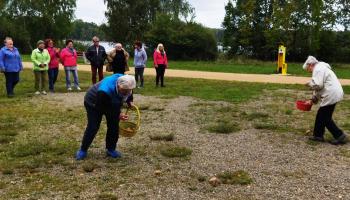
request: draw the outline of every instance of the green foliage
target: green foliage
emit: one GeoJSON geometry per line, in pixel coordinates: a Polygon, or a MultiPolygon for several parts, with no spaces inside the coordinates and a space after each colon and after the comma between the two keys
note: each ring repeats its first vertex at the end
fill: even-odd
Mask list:
{"type": "Polygon", "coordinates": [[[253,180],[247,172],[242,170],[237,170],[239,171],[232,172],[226,171],[222,173],[218,174],[218,177],[223,184],[234,184],[247,185],[252,183],[253,181],[253,180]]]}
{"type": "Polygon", "coordinates": [[[73,17],[76,4],[76,0],[49,1],[43,0],[30,1],[26,0],[18,0],[14,1],[6,1],[0,9],[0,32],[0,38],[4,38],[6,36],[10,36],[14,38],[15,46],[19,47],[22,52],[27,52],[31,51],[39,39],[52,38],[55,40],[60,40],[65,38],[71,30],[71,20],[73,17]]]}
{"type": "Polygon", "coordinates": [[[171,158],[178,157],[186,157],[191,155],[192,154],[192,150],[186,147],[174,146],[163,146],[160,150],[160,152],[163,156],[171,158]]]}
{"type": "Polygon", "coordinates": [[[156,47],[158,43],[163,43],[166,49],[168,57],[171,59],[198,60],[212,60],[216,59],[217,55],[217,45],[214,34],[211,30],[206,28],[199,24],[195,23],[185,23],[181,21],[171,19],[171,17],[166,15],[159,15],[149,31],[148,31],[145,39],[147,44],[151,47],[150,50],[152,50],[156,47]]]}

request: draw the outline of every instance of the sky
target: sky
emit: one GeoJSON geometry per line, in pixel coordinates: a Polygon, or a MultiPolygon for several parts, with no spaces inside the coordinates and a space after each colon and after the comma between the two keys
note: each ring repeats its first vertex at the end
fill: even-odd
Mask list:
{"type": "MultiPolygon", "coordinates": [[[[220,28],[225,15],[225,11],[224,9],[225,5],[229,0],[188,0],[193,7],[194,7],[196,12],[196,16],[195,21],[204,25],[211,28],[220,28]]],[[[87,22],[93,22],[97,24],[101,24],[107,21],[103,13],[106,11],[106,7],[103,2],[103,0],[77,0],[77,8],[75,14],[77,19],[81,19],[87,22]]]]}

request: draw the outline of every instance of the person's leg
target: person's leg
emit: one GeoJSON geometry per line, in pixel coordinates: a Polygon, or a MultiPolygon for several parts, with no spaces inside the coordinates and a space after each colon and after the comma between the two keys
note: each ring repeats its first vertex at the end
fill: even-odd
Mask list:
{"type": "Polygon", "coordinates": [[[140,72],[139,72],[141,84],[140,87],[144,87],[144,68],[140,68],[140,72]]]}
{"type": "Polygon", "coordinates": [[[49,90],[52,91],[54,90],[54,69],[48,69],[48,73],[49,85],[49,90]]]}
{"type": "Polygon", "coordinates": [[[42,71],[41,74],[41,84],[42,88],[41,88],[44,93],[45,90],[45,93],[47,89],[46,88],[47,77],[46,79],[47,75],[47,72],[46,71],[42,71]]]}
{"type": "Polygon", "coordinates": [[[97,71],[97,67],[93,66],[91,66],[92,78],[91,79],[93,84],[96,84],[96,79],[97,71]]]}
{"type": "Polygon", "coordinates": [[[317,113],[315,121],[314,129],[313,133],[314,137],[318,138],[323,139],[324,134],[325,132],[325,128],[327,119],[328,109],[325,107],[320,107],[317,113]]]}
{"type": "Polygon", "coordinates": [[[160,74],[161,82],[161,86],[164,87],[164,80],[165,70],[165,66],[163,65],[161,69],[161,76],[160,74]]]}
{"type": "Polygon", "coordinates": [[[13,95],[13,89],[12,84],[13,86],[12,82],[13,82],[12,78],[11,73],[7,72],[4,73],[6,81],[6,85],[7,95],[9,96],[13,95]]]}
{"type": "Polygon", "coordinates": [[[116,145],[118,141],[119,135],[119,113],[108,113],[110,114],[106,114],[107,127],[106,142],[106,149],[110,151],[114,151],[116,149],[116,145]]]}
{"type": "Polygon", "coordinates": [[[159,84],[160,74],[160,70],[159,65],[156,69],[156,86],[160,85],[159,84]]]}
{"type": "Polygon", "coordinates": [[[40,77],[40,71],[34,71],[35,81],[35,91],[39,91],[40,77]]]}
{"type": "Polygon", "coordinates": [[[73,70],[72,71],[74,79],[74,83],[76,88],[79,88],[79,84],[78,73],[77,69],[73,70]]]}
{"type": "Polygon", "coordinates": [[[133,68],[135,69],[135,76],[136,86],[138,86],[139,76],[139,68],[135,68],[137,67],[133,68]]]}
{"type": "Polygon", "coordinates": [[[98,69],[99,82],[100,81],[102,81],[104,77],[103,72],[103,66],[99,66],[98,69]]]}
{"type": "Polygon", "coordinates": [[[334,112],[336,104],[330,106],[326,106],[329,107],[329,118],[326,123],[326,128],[328,129],[335,139],[337,139],[341,136],[343,135],[343,131],[337,126],[332,118],[332,116],[334,112]]]}
{"type": "Polygon", "coordinates": [[[59,71],[59,70],[60,69],[56,68],[52,70],[54,71],[53,81],[53,87],[54,85],[57,80],[58,75],[59,71]]]}
{"type": "Polygon", "coordinates": [[[71,73],[69,69],[65,69],[66,81],[66,87],[67,89],[71,88],[70,73],[71,73]]]}
{"type": "Polygon", "coordinates": [[[20,72],[14,72],[13,75],[14,76],[13,79],[13,91],[15,87],[19,82],[20,78],[19,77],[20,72]]]}
{"type": "Polygon", "coordinates": [[[86,110],[88,122],[87,125],[86,130],[85,130],[81,146],[81,150],[86,152],[90,146],[97,133],[99,129],[102,118],[102,114],[91,107],[85,103],[84,102],[86,110]]]}

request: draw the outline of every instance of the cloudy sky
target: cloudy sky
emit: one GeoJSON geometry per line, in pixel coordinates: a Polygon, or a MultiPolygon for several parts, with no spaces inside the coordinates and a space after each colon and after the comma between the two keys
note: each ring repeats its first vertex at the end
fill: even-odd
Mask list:
{"type": "MultiPolygon", "coordinates": [[[[196,16],[195,21],[196,21],[208,27],[215,28],[220,28],[224,17],[225,13],[224,7],[228,0],[189,0],[189,1],[196,11],[196,16]]],[[[100,24],[106,21],[104,14],[106,7],[103,2],[103,0],[77,0],[77,9],[75,14],[77,19],[81,19],[88,22],[94,22],[100,24]]]]}

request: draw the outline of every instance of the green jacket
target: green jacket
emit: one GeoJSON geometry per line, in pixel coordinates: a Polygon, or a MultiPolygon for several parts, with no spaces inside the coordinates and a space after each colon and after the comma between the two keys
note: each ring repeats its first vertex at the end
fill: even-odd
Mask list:
{"type": "Polygon", "coordinates": [[[31,59],[34,65],[33,71],[47,71],[48,69],[48,65],[50,61],[50,56],[47,50],[45,48],[41,53],[38,48],[33,50],[31,55],[31,59]],[[42,68],[38,66],[41,64],[46,64],[46,66],[42,68]]]}

